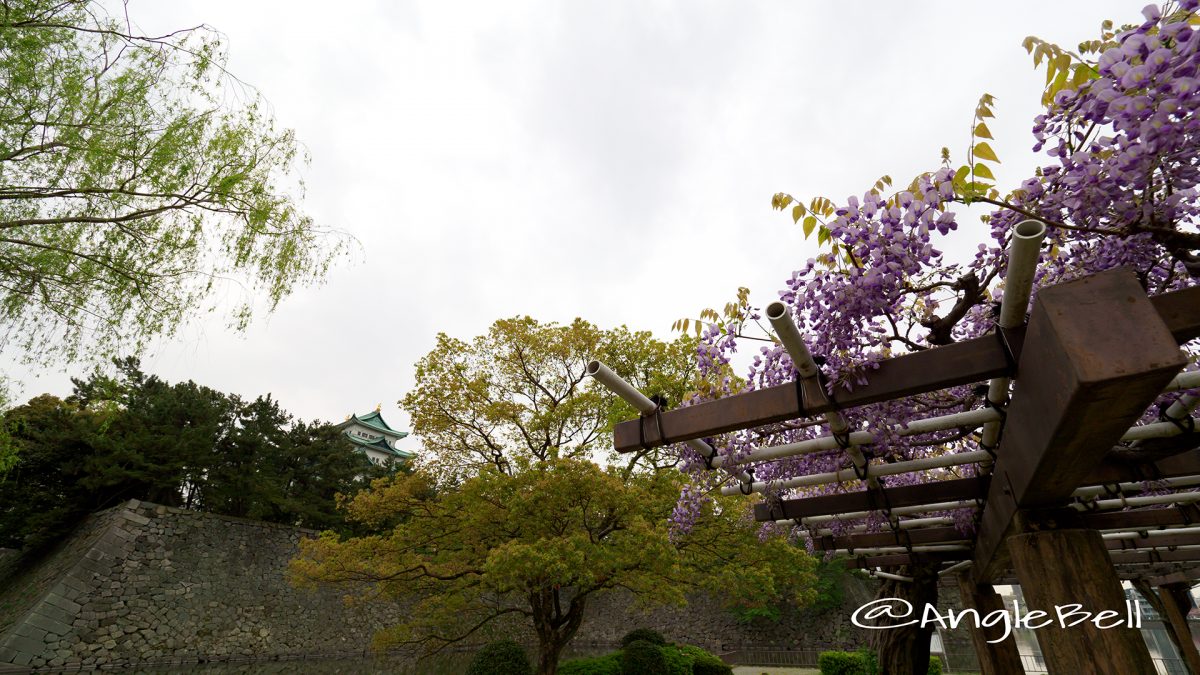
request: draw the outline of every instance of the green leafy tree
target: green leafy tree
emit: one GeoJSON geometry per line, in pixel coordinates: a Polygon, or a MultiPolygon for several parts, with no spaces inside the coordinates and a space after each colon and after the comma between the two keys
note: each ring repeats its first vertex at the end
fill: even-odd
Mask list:
{"type": "Polygon", "coordinates": [[[227,74],[220,34],[204,26],[157,36],[140,35],[123,17],[110,16],[96,0],[24,0],[0,3],[0,317],[3,340],[33,359],[73,359],[138,352],[148,338],[171,333],[198,310],[216,308],[216,291],[230,281],[247,291],[231,315],[234,325],[245,326],[257,296],[272,310],[296,286],[320,280],[345,246],[344,238],[326,236],[299,208],[295,168],[303,160],[291,131],[277,129],[260,96],[227,74]]]}
{"type": "Polygon", "coordinates": [[[454,482],[488,467],[511,473],[515,461],[578,457],[605,457],[625,463],[626,468],[674,466],[676,458],[657,449],[618,459],[609,455],[612,423],[637,414],[631,407],[586,377],[586,364],[593,359],[600,359],[645,392],[664,396],[669,404],[676,404],[685,397],[694,378],[694,341],[685,338],[669,343],[656,340],[648,332],[632,332],[624,327],[605,331],[579,318],[568,325],[540,323],[526,316],[496,321],[485,334],[468,343],[439,333],[435,348],[417,363],[415,387],[399,402],[411,416],[414,433],[421,438],[434,463],[431,468],[442,482],[454,482]]]}
{"type": "Polygon", "coordinates": [[[293,580],[302,585],[331,584],[361,591],[367,597],[416,598],[407,620],[376,634],[377,647],[415,645],[432,652],[464,640],[477,640],[514,630],[500,619],[507,616],[532,628],[539,645],[538,673],[555,674],[559,656],[585,619],[588,602],[599,594],[622,588],[646,603],[683,603],[688,589],[710,589],[732,602],[787,598],[794,602],[808,602],[814,562],[803,550],[777,537],[759,543],[757,530],[733,501],[711,503],[688,535],[672,540],[667,520],[683,479],[676,471],[628,473],[618,469],[605,470],[583,458],[557,458],[530,461],[515,458],[504,470],[489,466],[451,490],[435,490],[436,477],[424,472],[380,482],[346,502],[347,516],[381,533],[343,539],[333,532],[302,542],[300,554],[292,564],[293,580]]]}
{"type": "Polygon", "coordinates": [[[36,548],[55,540],[88,514],[133,498],[199,510],[315,528],[343,528],[344,522],[336,507],[338,493],[352,493],[386,472],[357,451],[328,423],[297,423],[268,395],[249,401],[189,382],[171,384],[142,372],[135,358],[118,362],[116,377],[99,374],[75,382],[75,393],[65,400],[43,395],[6,412],[3,422],[20,454],[12,470],[0,479],[0,546],[36,548]]]}

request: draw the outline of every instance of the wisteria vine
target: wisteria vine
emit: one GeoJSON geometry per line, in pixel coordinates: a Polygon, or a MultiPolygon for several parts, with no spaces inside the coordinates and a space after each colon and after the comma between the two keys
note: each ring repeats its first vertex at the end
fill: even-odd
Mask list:
{"type": "MultiPolygon", "coordinates": [[[[882,359],[979,336],[993,330],[1006,264],[1005,252],[1013,225],[1029,217],[1048,225],[1034,289],[1118,266],[1131,267],[1151,295],[1200,283],[1200,114],[1200,33],[1196,29],[1198,0],[1184,0],[1144,8],[1142,23],[1115,29],[1106,21],[1099,40],[1082,43],[1076,53],[1030,38],[1024,46],[1051,70],[1044,111],[1033,123],[1034,151],[1044,151],[1052,161],[1003,197],[994,187],[988,161],[999,161],[983,139],[991,137],[984,120],[991,115],[991,97],[984,95],[977,113],[968,164],[953,170],[944,150],[942,167],[916,177],[907,188],[889,193],[891,181],[886,177],[865,193],[838,204],[820,197],[804,205],[783,192],[772,198],[775,209],[789,209],[808,235],[815,232],[822,251],[788,278],[780,295],[826,373],[831,391],[860,385],[882,359]],[[997,207],[986,217],[992,241],[980,243],[972,261],[950,262],[938,247],[938,240],[959,227],[956,209],[977,202],[997,207]]],[[[696,361],[708,386],[687,404],[791,382],[797,377],[787,352],[775,342],[759,348],[744,379],[733,375],[732,357],[748,339],[764,339],[759,312],[743,294],[720,315],[707,309],[696,361]]],[[[947,432],[903,437],[887,431],[917,419],[976,408],[983,402],[984,390],[968,386],[861,407],[850,411],[853,423],[880,436],[865,452],[882,462],[957,452],[978,443],[977,432],[947,432]]],[[[754,447],[800,441],[830,433],[819,421],[799,421],[725,435],[715,441],[718,452],[736,464],[754,447]]],[[[689,529],[707,495],[729,474],[706,471],[704,462],[689,449],[681,447],[682,467],[693,476],[671,519],[676,532],[689,529]]],[[[834,450],[755,465],[756,479],[770,481],[846,468],[845,454],[834,450]]],[[[889,487],[970,474],[971,467],[888,476],[889,487]]],[[[790,490],[792,496],[862,488],[858,484],[790,490]]],[[[973,510],[951,513],[962,530],[972,528],[973,510]]],[[[835,533],[865,521],[832,523],[835,533]]],[[[1197,344],[1186,345],[1195,367],[1197,344]]]]}

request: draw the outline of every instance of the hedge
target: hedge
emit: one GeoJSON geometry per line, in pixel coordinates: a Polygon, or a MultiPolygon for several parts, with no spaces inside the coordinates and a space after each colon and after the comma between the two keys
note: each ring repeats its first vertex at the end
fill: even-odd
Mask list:
{"type": "MultiPolygon", "coordinates": [[[[818,664],[821,675],[877,675],[878,666],[874,653],[868,650],[864,649],[856,652],[830,651],[821,653],[818,658],[818,664]]],[[[942,664],[939,657],[931,655],[927,675],[942,675],[942,664]]]]}
{"type": "Polygon", "coordinates": [[[533,675],[533,669],[522,646],[510,639],[491,643],[485,646],[475,655],[466,671],[466,675],[533,675]]]}

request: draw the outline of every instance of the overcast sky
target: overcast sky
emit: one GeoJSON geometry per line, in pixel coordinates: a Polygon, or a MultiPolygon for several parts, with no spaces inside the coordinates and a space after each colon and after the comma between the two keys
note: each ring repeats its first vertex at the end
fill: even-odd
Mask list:
{"type": "MultiPolygon", "coordinates": [[[[129,0],[129,15],[150,34],[206,22],[227,36],[231,71],[263,92],[282,125],[293,128],[310,153],[305,206],[318,221],[352,232],[362,243],[363,255],[331,272],[325,286],[301,290],[243,335],[229,334],[220,322],[194,326],[142,359],[146,370],[172,381],[186,379],[247,396],[270,392],[300,418],[334,420],[381,405],[388,422],[408,428],[396,402],[412,384],[413,364],[432,347],[439,330],[467,340],[499,318],[522,314],[562,323],[579,315],[605,328],[622,324],[669,338],[672,321],[727,302],[743,284],[759,306],[774,299],[785,278],[815,252],[789,217],[769,209],[773,192],[841,199],[864,191],[885,172],[901,182],[936,166],[942,145],[964,157],[975,101],[985,91],[997,96],[994,146],[1004,163],[996,176],[1005,188],[1029,175],[1036,162],[1029,131],[1043,81],[1019,43],[1029,33],[1069,46],[1095,36],[1100,20],[1139,21],[1141,3],[1100,1],[866,3],[800,2],[403,2],[399,1],[129,0]]],[[[68,374],[14,369],[21,396],[70,393],[68,374]]],[[[985,229],[969,218],[958,243],[973,249],[985,229]]]]}

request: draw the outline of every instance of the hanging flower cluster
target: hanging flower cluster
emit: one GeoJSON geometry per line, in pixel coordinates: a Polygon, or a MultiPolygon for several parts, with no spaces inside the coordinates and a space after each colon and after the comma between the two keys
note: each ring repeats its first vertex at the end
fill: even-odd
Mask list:
{"type": "MultiPolygon", "coordinates": [[[[948,165],[917,177],[907,188],[887,195],[890,178],[839,205],[821,198],[793,207],[793,218],[826,249],[792,274],[779,294],[823,369],[831,392],[859,386],[882,359],[982,335],[993,330],[1010,231],[1026,217],[1044,221],[1049,229],[1035,281],[1035,288],[1122,265],[1133,268],[1149,293],[1156,294],[1195,284],[1200,280],[1200,71],[1200,33],[1192,27],[1200,0],[1146,7],[1142,24],[1117,32],[1107,23],[1100,40],[1082,44],[1078,55],[1032,39],[1025,46],[1052,70],[1046,109],[1034,122],[1035,151],[1043,151],[1053,160],[1004,197],[991,184],[992,172],[981,160],[999,161],[984,141],[972,145],[970,163],[955,171],[948,165]],[[980,244],[972,261],[948,263],[937,242],[957,227],[956,205],[981,202],[998,207],[987,219],[994,241],[980,244]]],[[[863,448],[869,458],[884,460],[910,459],[978,447],[975,432],[899,436],[895,431],[912,420],[979,407],[984,392],[972,387],[957,388],[853,409],[851,423],[877,435],[876,442],[863,448]]],[[[697,357],[701,373],[713,386],[705,396],[716,397],[792,382],[797,376],[786,350],[771,341],[759,349],[744,380],[733,376],[730,359],[760,320],[756,308],[736,303],[702,333],[697,357]]],[[[821,421],[800,421],[726,435],[715,440],[719,454],[734,465],[754,448],[829,435],[821,421]]],[[[756,480],[784,479],[848,467],[843,451],[830,451],[755,465],[756,480]]],[[[683,492],[674,525],[683,529],[714,479],[699,456],[685,453],[685,466],[700,482],[683,492]]],[[[888,476],[889,487],[944,478],[950,470],[888,476]]],[[[985,95],[976,113],[975,138],[992,138],[982,119],[991,116],[991,97],[985,95]]],[[[972,511],[947,512],[963,530],[971,528],[972,511]]],[[[772,202],[780,210],[793,205],[793,197],[780,193],[772,202]]],[[[841,489],[839,485],[791,491],[814,495],[841,489]]],[[[834,531],[864,522],[832,524],[834,531]]]]}

